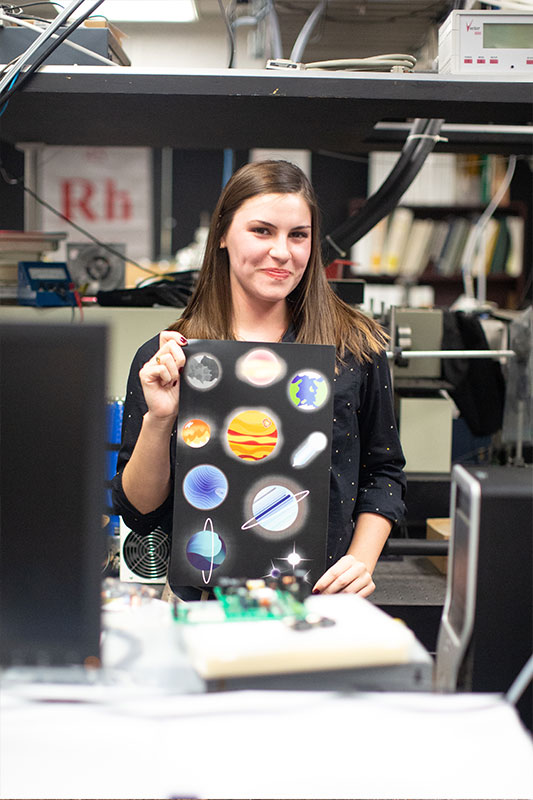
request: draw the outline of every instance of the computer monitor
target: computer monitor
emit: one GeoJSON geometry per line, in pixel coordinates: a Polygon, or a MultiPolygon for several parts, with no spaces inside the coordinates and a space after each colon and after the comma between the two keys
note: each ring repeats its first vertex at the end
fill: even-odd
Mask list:
{"type": "Polygon", "coordinates": [[[62,666],[92,663],[99,658],[101,577],[104,549],[102,514],[104,500],[106,329],[101,325],[37,324],[0,324],[0,663],[5,666],[62,666]]]}
{"type": "MultiPolygon", "coordinates": [[[[446,595],[437,643],[435,680],[437,689],[497,692],[506,692],[531,654],[533,646],[533,592],[532,588],[533,520],[533,471],[531,467],[494,466],[467,468],[456,464],[452,470],[450,503],[451,531],[446,595]]],[[[525,722],[531,726],[531,693],[523,699],[522,710],[525,722]]]]}

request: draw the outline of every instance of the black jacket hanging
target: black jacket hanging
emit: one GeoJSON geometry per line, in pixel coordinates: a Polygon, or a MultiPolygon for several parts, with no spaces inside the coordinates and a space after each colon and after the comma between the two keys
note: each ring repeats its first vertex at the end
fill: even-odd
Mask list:
{"type": "MultiPolygon", "coordinates": [[[[457,358],[459,359],[442,359],[442,377],[453,385],[454,389],[449,393],[473,434],[479,436],[489,435],[501,429],[503,422],[505,391],[505,382],[499,361],[492,359],[457,358]]],[[[483,328],[477,315],[459,311],[455,312],[445,311],[443,315],[443,327],[442,350],[482,350],[489,349],[483,328]]]]}

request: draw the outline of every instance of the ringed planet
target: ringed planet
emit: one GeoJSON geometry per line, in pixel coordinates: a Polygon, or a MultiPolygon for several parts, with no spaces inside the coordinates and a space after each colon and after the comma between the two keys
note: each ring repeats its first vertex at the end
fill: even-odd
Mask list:
{"type": "Polygon", "coordinates": [[[258,525],[269,531],[281,531],[286,529],[294,523],[298,515],[298,504],[309,495],[309,490],[294,493],[286,487],[281,485],[269,485],[259,491],[253,499],[252,506],[253,517],[241,526],[241,530],[247,530],[258,525]]]}
{"type": "Polygon", "coordinates": [[[214,531],[211,519],[207,517],[203,530],[197,532],[192,535],[188,541],[186,548],[186,554],[190,564],[197,569],[202,570],[202,577],[206,585],[211,580],[212,572],[222,564],[226,556],[226,546],[219,534],[214,531]],[[206,579],[205,571],[209,571],[206,579]]]}

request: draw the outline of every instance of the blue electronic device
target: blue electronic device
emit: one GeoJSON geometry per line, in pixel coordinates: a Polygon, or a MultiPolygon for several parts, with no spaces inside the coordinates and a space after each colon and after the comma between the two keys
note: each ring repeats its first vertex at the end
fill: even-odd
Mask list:
{"type": "Polygon", "coordinates": [[[73,289],[73,283],[66,264],[62,262],[21,261],[18,265],[18,304],[43,307],[76,306],[76,301],[73,289]]]}

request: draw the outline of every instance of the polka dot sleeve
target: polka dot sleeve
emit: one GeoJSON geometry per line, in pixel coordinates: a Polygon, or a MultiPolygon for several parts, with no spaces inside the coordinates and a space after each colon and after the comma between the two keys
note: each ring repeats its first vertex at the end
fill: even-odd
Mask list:
{"type": "MultiPolygon", "coordinates": [[[[122,473],[132,453],[140,431],[143,417],[147,409],[138,373],[142,367],[155,353],[159,346],[159,339],[157,335],[144,344],[137,352],[131,364],[124,404],[124,411],[121,444],[117,460],[117,471],[112,481],[112,493],[114,512],[121,516],[128,527],[140,534],[148,533],[158,527],[171,535],[172,528],[173,490],[162,506],[152,512],[143,515],[129,502],[122,488],[122,473]]],[[[173,479],[174,457],[171,451],[171,470],[173,479]]],[[[173,436],[171,441],[173,449],[175,440],[173,436]]]]}
{"type": "Polygon", "coordinates": [[[400,521],[405,512],[404,500],[406,481],[403,469],[405,462],[396,425],[390,372],[386,356],[382,355],[374,360],[365,370],[361,388],[360,408],[358,412],[360,420],[360,459],[359,488],[355,513],[367,512],[378,513],[394,522],[400,521]]]}

